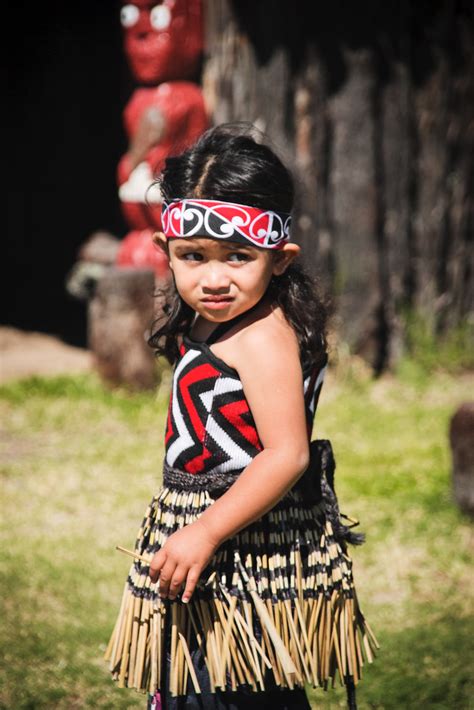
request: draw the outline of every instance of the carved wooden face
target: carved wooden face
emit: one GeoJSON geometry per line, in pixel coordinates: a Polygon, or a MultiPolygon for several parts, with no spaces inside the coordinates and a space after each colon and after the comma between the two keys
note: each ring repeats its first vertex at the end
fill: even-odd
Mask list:
{"type": "Polygon", "coordinates": [[[136,229],[144,229],[152,225],[157,229],[161,229],[161,199],[158,188],[149,188],[154,178],[161,172],[166,158],[172,152],[179,152],[193,143],[208,128],[208,118],[201,90],[196,83],[185,81],[163,82],[154,87],[140,87],[134,91],[124,111],[125,125],[132,149],[123,156],[118,166],[119,194],[124,214],[130,226],[136,229]]]}
{"type": "Polygon", "coordinates": [[[202,9],[201,0],[134,0],[121,6],[121,22],[124,29],[124,47],[132,71],[137,81],[143,84],[157,84],[161,82],[194,78],[197,72],[203,44],[202,9]]]}

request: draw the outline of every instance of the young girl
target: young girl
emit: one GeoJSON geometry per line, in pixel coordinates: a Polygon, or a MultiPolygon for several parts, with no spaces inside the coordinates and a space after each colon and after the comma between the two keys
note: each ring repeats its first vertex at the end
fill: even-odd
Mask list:
{"type": "Polygon", "coordinates": [[[152,500],[140,529],[118,619],[106,653],[113,676],[121,685],[149,692],[152,708],[309,708],[304,683],[325,688],[337,678],[351,690],[360,678],[364,658],[371,662],[376,643],[358,605],[345,541],[360,541],[341,522],[333,489],[334,462],[328,440],[309,441],[327,363],[325,327],[328,315],[311,281],[294,261],[301,249],[290,241],[293,186],[290,174],[272,150],[241,131],[223,126],[212,129],[180,156],[167,159],[160,183],[163,199],[163,233],[156,234],[156,242],[167,252],[176,290],[165,305],[166,321],[149,340],[175,367],[165,438],[164,484],[152,500]]]}

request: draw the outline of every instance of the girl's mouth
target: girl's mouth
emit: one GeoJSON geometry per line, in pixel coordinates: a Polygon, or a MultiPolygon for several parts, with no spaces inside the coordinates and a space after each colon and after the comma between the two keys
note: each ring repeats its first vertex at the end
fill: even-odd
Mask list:
{"type": "Polygon", "coordinates": [[[202,303],[208,308],[213,309],[223,309],[229,306],[234,299],[229,296],[216,296],[212,297],[208,297],[201,299],[202,303]]]}

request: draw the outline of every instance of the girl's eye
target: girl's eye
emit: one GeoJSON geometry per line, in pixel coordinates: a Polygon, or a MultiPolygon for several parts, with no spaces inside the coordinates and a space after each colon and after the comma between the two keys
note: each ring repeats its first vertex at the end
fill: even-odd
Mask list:
{"type": "Polygon", "coordinates": [[[228,255],[228,259],[229,261],[238,262],[244,262],[249,260],[250,258],[248,254],[243,252],[235,252],[228,255]]]}
{"type": "Polygon", "coordinates": [[[181,257],[183,260],[190,261],[202,261],[203,259],[203,255],[197,252],[187,252],[189,253],[182,254],[181,257]]]}

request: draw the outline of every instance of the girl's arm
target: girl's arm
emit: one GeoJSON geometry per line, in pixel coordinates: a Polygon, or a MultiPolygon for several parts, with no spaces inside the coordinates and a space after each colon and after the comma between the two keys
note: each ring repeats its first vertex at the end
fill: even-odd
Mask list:
{"type": "Polygon", "coordinates": [[[294,484],[309,464],[309,455],[302,376],[297,341],[292,330],[280,324],[275,328],[273,322],[254,325],[254,329],[246,332],[237,344],[238,360],[232,364],[238,371],[250,409],[254,418],[263,449],[252,461],[234,483],[199,519],[206,527],[213,539],[221,543],[260,517],[274,506],[294,484]]]}
{"type": "Polygon", "coordinates": [[[271,509],[293,485],[308,466],[309,458],[302,377],[297,340],[293,330],[274,316],[253,324],[237,335],[232,366],[238,371],[250,409],[254,418],[263,449],[246,468],[231,487],[206,510],[196,522],[173,534],[153,560],[150,576],[154,582],[160,574],[160,595],[173,598],[181,585],[186,582],[183,599],[191,597],[201,571],[219,545],[271,509]]]}

